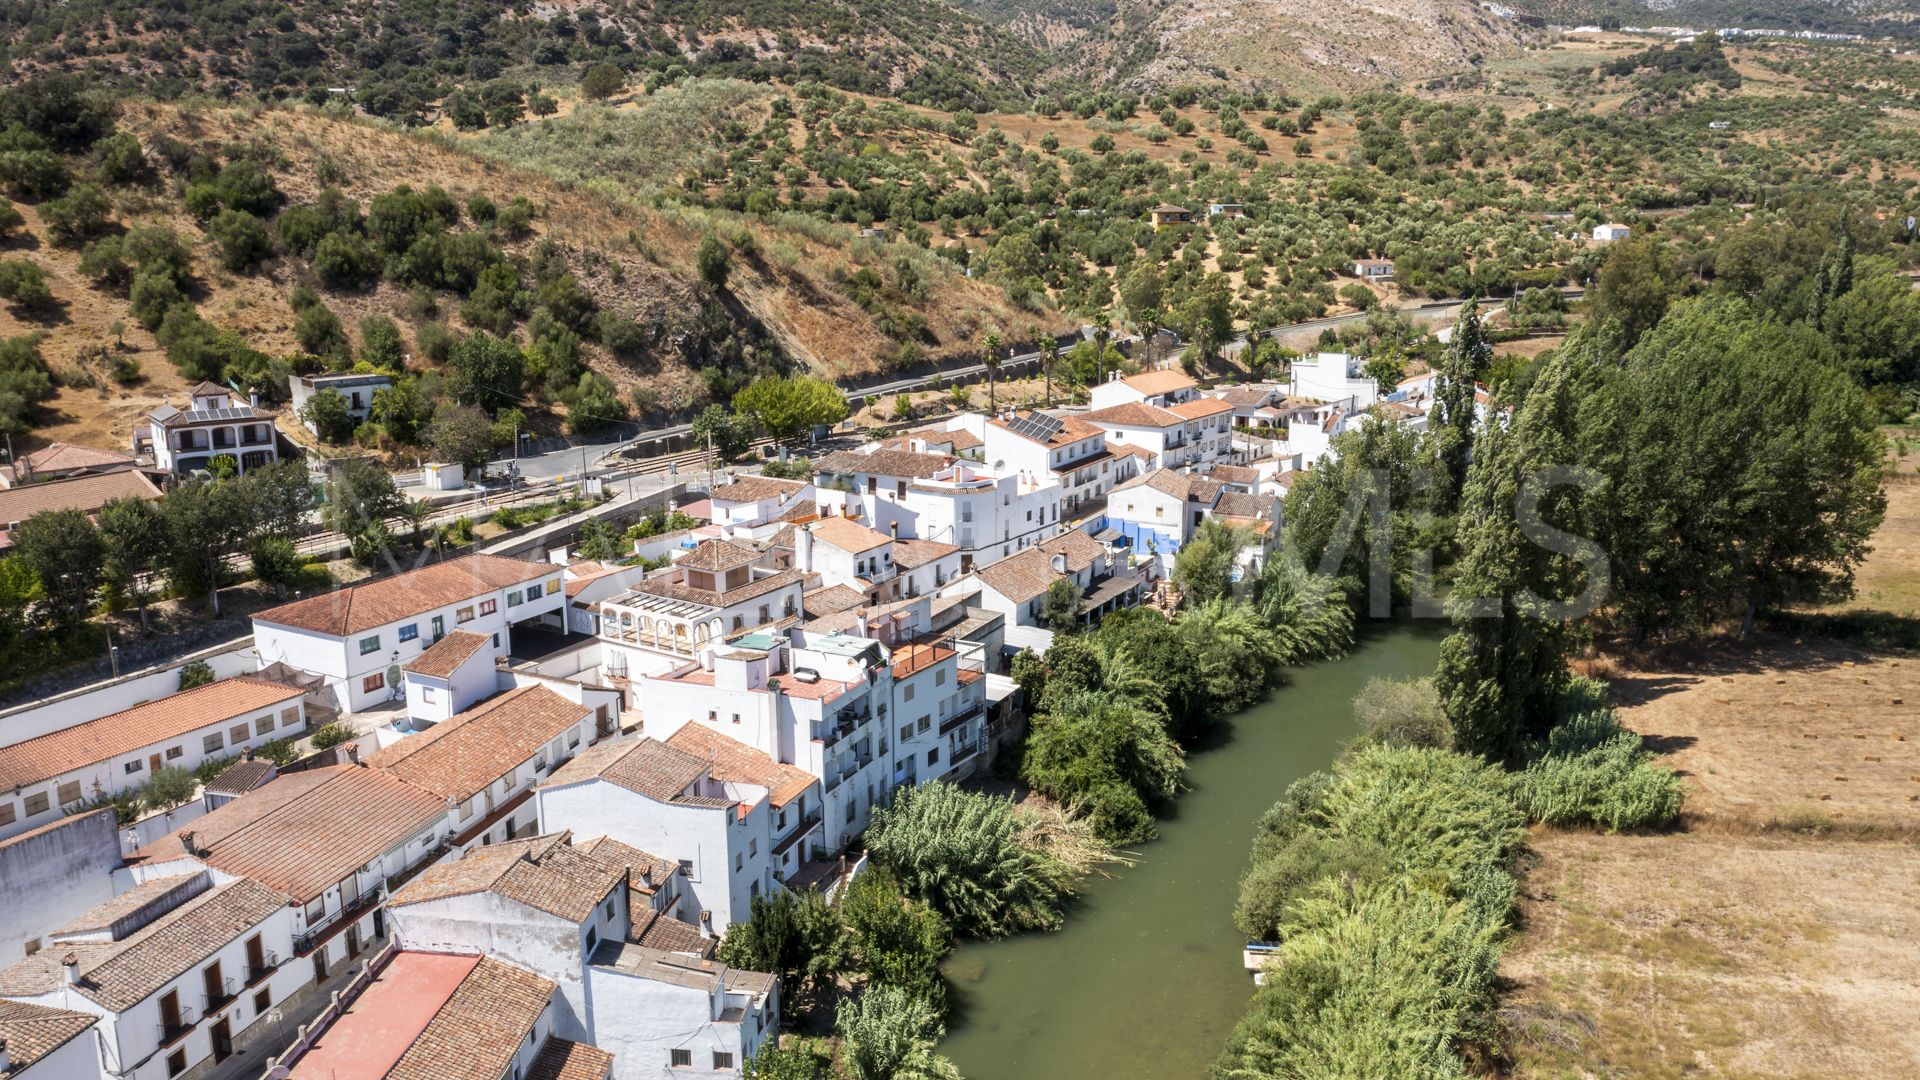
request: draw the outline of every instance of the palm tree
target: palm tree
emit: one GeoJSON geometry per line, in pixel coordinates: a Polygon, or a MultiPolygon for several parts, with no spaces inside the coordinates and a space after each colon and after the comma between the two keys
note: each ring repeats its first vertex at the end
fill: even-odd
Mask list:
{"type": "Polygon", "coordinates": [[[1045,407],[1051,407],[1051,379],[1054,367],[1057,362],[1059,354],[1058,341],[1052,335],[1044,333],[1036,324],[1029,330],[1040,354],[1045,380],[1045,407]]]}
{"type": "Polygon", "coordinates": [[[410,530],[410,543],[416,547],[421,547],[424,528],[433,511],[426,503],[415,500],[408,500],[400,509],[400,515],[407,520],[410,530]]]}
{"type": "Polygon", "coordinates": [[[1000,352],[1002,345],[1002,339],[997,331],[990,331],[986,336],[983,343],[983,364],[989,381],[989,414],[997,414],[996,384],[998,372],[1002,363],[1000,352]]]}

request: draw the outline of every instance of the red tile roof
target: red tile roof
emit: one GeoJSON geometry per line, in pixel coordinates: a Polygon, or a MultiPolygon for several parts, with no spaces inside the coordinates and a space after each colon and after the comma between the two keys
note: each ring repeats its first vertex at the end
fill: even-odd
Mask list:
{"type": "Polygon", "coordinates": [[[1232,412],[1234,407],[1220,399],[1202,397],[1190,401],[1168,405],[1166,409],[1183,419],[1195,420],[1232,412]]]}
{"type": "Polygon", "coordinates": [[[636,741],[605,742],[584,750],[548,777],[540,786],[545,789],[598,779],[662,802],[672,802],[684,799],[683,792],[708,772],[706,761],[651,738],[644,738],[636,741]]]}
{"type": "Polygon", "coordinates": [[[194,858],[234,876],[249,877],[305,903],[365,864],[431,829],[447,814],[445,799],[376,768],[342,765],[282,775],[265,786],[220,807],[135,852],[129,861],[156,863],[194,858]],[[192,834],[193,855],[184,847],[187,834],[192,834]]]}
{"type": "Polygon", "coordinates": [[[1043,593],[1059,575],[1052,568],[1052,555],[1065,552],[1069,572],[1079,572],[1105,554],[1105,549],[1085,533],[1075,530],[980,569],[977,574],[983,583],[1014,603],[1023,603],[1043,593]]]}
{"type": "Polygon", "coordinates": [[[1085,418],[1092,423],[1104,426],[1108,424],[1134,427],[1163,428],[1174,426],[1183,422],[1183,418],[1165,409],[1139,402],[1130,402],[1086,413],[1085,418]]]}
{"type": "Polygon", "coordinates": [[[904,478],[927,477],[946,467],[953,459],[951,455],[920,453],[902,450],[882,450],[869,452],[851,451],[838,451],[825,455],[813,464],[815,473],[865,474],[904,478]]]}
{"type": "Polygon", "coordinates": [[[697,724],[690,723],[683,726],[666,741],[669,747],[708,764],[712,778],[725,782],[748,783],[769,789],[769,803],[776,807],[783,806],[806,791],[816,780],[812,775],[794,766],[775,761],[764,752],[697,724]]]}
{"type": "Polygon", "coordinates": [[[831,517],[804,526],[816,539],[848,553],[859,554],[889,544],[890,538],[886,535],[842,517],[831,517]]]}
{"type": "Polygon", "coordinates": [[[344,1012],[321,1031],[311,1047],[293,1063],[291,1074],[295,1080],[379,1080],[387,1075],[483,960],[479,956],[402,951],[394,955],[368,988],[348,1006],[344,1012]]]}
{"type": "Polygon", "coordinates": [[[403,666],[404,671],[432,678],[447,678],[476,653],[492,644],[489,636],[455,629],[403,666]]]}
{"type": "Polygon", "coordinates": [[[423,732],[403,739],[373,754],[368,764],[444,799],[466,799],[480,792],[523,763],[535,757],[543,747],[591,715],[593,711],[541,685],[529,685],[500,694],[423,732]]]}
{"type": "Polygon", "coordinates": [[[740,503],[755,502],[772,499],[783,500],[798,493],[808,486],[808,482],[758,476],[747,476],[712,489],[709,493],[710,500],[740,503]]]}
{"type": "Polygon", "coordinates": [[[71,509],[92,515],[108,502],[121,498],[134,497],[152,500],[161,498],[163,492],[144,472],[137,469],[136,468],[37,483],[19,484],[0,490],[0,550],[11,546],[10,534],[6,530],[12,523],[25,521],[37,514],[47,511],[71,509]]]}
{"type": "Polygon", "coordinates": [[[96,763],[141,751],[206,727],[217,725],[303,697],[302,691],[248,676],[236,676],[175,694],[0,749],[0,788],[26,787],[96,763]]]}
{"type": "Polygon", "coordinates": [[[63,958],[75,957],[77,978],[74,988],[109,1012],[123,1012],[161,991],[172,981],[192,971],[226,945],[237,941],[287,906],[288,896],[243,878],[198,894],[120,941],[55,942],[0,973],[0,993],[25,996],[56,992],[67,984],[63,958]]]}
{"type": "Polygon", "coordinates": [[[387,1080],[456,1080],[463,1077],[491,1079],[507,1075],[517,1054],[552,1001],[558,985],[517,966],[483,957],[387,1074],[387,1080]]]}
{"type": "Polygon", "coordinates": [[[628,867],[570,844],[570,834],[564,832],[485,846],[468,851],[460,861],[434,865],[392,896],[388,905],[397,908],[458,896],[489,892],[573,923],[588,923],[605,897],[626,885],[628,867]]]}
{"type": "Polygon", "coordinates": [[[1149,396],[1153,396],[1198,386],[1195,381],[1177,368],[1163,368],[1123,377],[1120,381],[1136,391],[1149,396]]]}
{"type": "Polygon", "coordinates": [[[532,1062],[524,1080],[605,1080],[613,1067],[614,1055],[590,1045],[550,1036],[532,1062]]]}
{"type": "Polygon", "coordinates": [[[961,550],[958,546],[925,539],[898,539],[893,542],[893,562],[903,569],[915,569],[955,554],[961,550]]]}
{"type": "Polygon", "coordinates": [[[369,583],[331,591],[254,614],[253,620],[338,637],[361,632],[449,606],[525,582],[559,574],[561,569],[551,564],[487,555],[469,555],[369,583]]]}
{"type": "Polygon", "coordinates": [[[0,1042],[4,1042],[10,1059],[9,1075],[22,1072],[28,1067],[90,1029],[99,1019],[96,1015],[24,1002],[0,1000],[0,1042]]]}

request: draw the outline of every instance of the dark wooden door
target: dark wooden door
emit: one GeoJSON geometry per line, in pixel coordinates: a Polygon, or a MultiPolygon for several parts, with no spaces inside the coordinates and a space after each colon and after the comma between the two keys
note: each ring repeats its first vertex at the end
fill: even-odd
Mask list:
{"type": "Polygon", "coordinates": [[[211,1033],[214,1061],[223,1061],[232,1055],[233,1049],[229,1020],[224,1017],[212,1026],[211,1033]]]}

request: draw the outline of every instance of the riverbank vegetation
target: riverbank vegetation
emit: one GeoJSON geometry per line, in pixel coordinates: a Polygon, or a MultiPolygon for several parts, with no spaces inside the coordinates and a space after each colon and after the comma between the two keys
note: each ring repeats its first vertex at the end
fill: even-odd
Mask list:
{"type": "Polygon", "coordinates": [[[751,918],[728,929],[719,956],[730,965],[777,973],[790,1011],[831,1015],[832,1039],[796,1039],[786,1046],[768,1046],[751,1063],[747,1075],[778,1080],[831,1076],[841,1080],[942,1080],[959,1074],[936,1050],[950,1004],[940,965],[957,937],[995,937],[1027,931],[1056,929],[1084,877],[1116,856],[1086,825],[1049,806],[1016,804],[1010,799],[936,782],[898,790],[890,804],[876,810],[865,840],[873,865],[829,900],[812,891],[800,897],[785,891],[753,899],[751,918]]]}

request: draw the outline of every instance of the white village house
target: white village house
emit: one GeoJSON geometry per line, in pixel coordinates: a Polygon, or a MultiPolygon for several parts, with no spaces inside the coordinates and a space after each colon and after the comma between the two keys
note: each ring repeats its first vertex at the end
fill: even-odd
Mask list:
{"type": "Polygon", "coordinates": [[[512,625],[558,616],[565,602],[562,567],[490,555],[468,555],[365,584],[327,592],[259,612],[253,616],[255,647],[263,665],[278,662],[327,680],[347,713],[362,711],[396,699],[402,692],[402,666],[456,628],[487,637],[495,650],[510,650],[512,625]]]}

